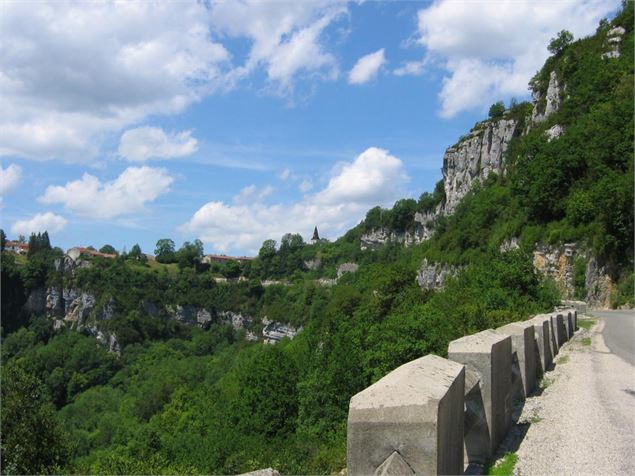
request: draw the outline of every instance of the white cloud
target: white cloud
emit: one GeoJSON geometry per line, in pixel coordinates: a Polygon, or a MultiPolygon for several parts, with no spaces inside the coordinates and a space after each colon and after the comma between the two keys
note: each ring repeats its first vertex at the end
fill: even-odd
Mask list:
{"type": "Polygon", "coordinates": [[[69,182],[62,186],[49,186],[43,195],[38,200],[45,204],[63,204],[66,209],[80,216],[98,219],[111,219],[123,216],[146,211],[146,203],[154,200],[168,191],[173,179],[165,169],[145,167],[129,167],[115,180],[102,183],[98,178],[88,174],[84,174],[81,179],[69,182]]]}
{"type": "Polygon", "coordinates": [[[44,213],[38,213],[29,219],[16,221],[11,228],[12,235],[23,235],[28,236],[32,233],[44,232],[55,233],[60,231],[65,228],[68,222],[64,217],[49,212],[44,213]]]}
{"type": "MultiPolygon", "coordinates": [[[[562,29],[568,29],[578,38],[594,32],[600,19],[619,7],[619,0],[590,0],[550,2],[514,1],[509,0],[493,2],[488,0],[464,2],[439,0],[418,12],[418,26],[419,42],[426,50],[426,60],[435,59],[447,72],[439,95],[441,102],[441,116],[449,118],[464,110],[475,109],[483,110],[493,102],[515,96],[524,96],[527,92],[527,84],[549,55],[546,47],[550,40],[562,29]]],[[[409,75],[419,72],[415,67],[409,75]]]]}
{"type": "Polygon", "coordinates": [[[300,192],[305,193],[309,192],[313,187],[313,183],[309,180],[308,179],[304,179],[299,185],[298,189],[299,187],[300,192]]]}
{"type": "Polygon", "coordinates": [[[0,120],[0,155],[14,155],[38,160],[55,159],[78,162],[95,158],[104,137],[154,114],[171,114],[179,112],[216,88],[225,87],[230,55],[222,45],[210,39],[208,11],[202,2],[93,2],[61,1],[47,3],[11,2],[4,2],[0,19],[3,53],[0,57],[0,100],[4,107],[0,120]]]}
{"type": "Polygon", "coordinates": [[[271,186],[267,186],[260,190],[254,184],[247,186],[240,190],[239,194],[233,197],[234,203],[239,204],[247,204],[255,202],[261,202],[267,197],[273,193],[275,189],[271,186]]]}
{"type": "Polygon", "coordinates": [[[292,173],[291,173],[290,169],[287,168],[280,172],[279,177],[281,180],[285,181],[292,177],[292,173]]]}
{"type": "Polygon", "coordinates": [[[348,80],[349,84],[362,84],[367,82],[374,78],[378,74],[379,70],[386,61],[383,48],[375,52],[365,55],[359,59],[349,73],[348,80]]]}
{"type": "Polygon", "coordinates": [[[3,195],[15,188],[20,182],[22,178],[22,168],[15,164],[11,164],[5,168],[0,165],[0,195],[3,195]]]}
{"type": "Polygon", "coordinates": [[[198,236],[207,244],[221,251],[235,250],[255,253],[266,238],[278,239],[287,232],[296,232],[308,237],[316,224],[323,235],[337,236],[363,218],[368,209],[377,205],[388,206],[404,194],[404,186],[408,179],[401,161],[382,149],[371,147],[358,156],[354,161],[340,165],[333,170],[331,178],[325,188],[295,203],[287,204],[264,204],[262,195],[254,185],[242,190],[240,200],[234,200],[234,204],[227,204],[221,201],[210,202],[202,206],[187,223],[181,226],[182,232],[198,236]],[[242,200],[243,195],[249,196],[252,200],[242,200]]]}
{"type": "Polygon", "coordinates": [[[118,151],[121,156],[131,161],[142,162],[152,158],[157,159],[167,159],[186,156],[190,155],[198,150],[198,143],[196,139],[191,136],[191,131],[185,131],[178,133],[166,133],[160,128],[147,126],[128,130],[123,133],[121,137],[118,151]]]}
{"type": "Polygon", "coordinates": [[[292,86],[292,79],[299,74],[317,74],[330,79],[337,77],[338,71],[336,58],[326,50],[321,41],[324,31],[329,25],[346,14],[347,10],[345,2],[341,0],[283,1],[264,2],[259,0],[218,1],[211,5],[210,17],[214,31],[231,37],[246,38],[251,41],[251,47],[244,65],[235,69],[232,74],[239,78],[248,75],[257,67],[264,67],[269,80],[278,84],[282,92],[289,90],[292,86]]]}
{"type": "Polygon", "coordinates": [[[408,61],[402,66],[394,70],[394,74],[397,76],[401,76],[410,75],[417,76],[423,74],[425,65],[426,66],[427,61],[423,60],[421,61],[408,61]]]}

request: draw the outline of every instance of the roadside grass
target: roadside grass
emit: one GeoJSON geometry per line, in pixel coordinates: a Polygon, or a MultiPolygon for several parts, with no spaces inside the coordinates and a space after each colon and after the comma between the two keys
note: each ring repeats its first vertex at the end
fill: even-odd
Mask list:
{"type": "Polygon", "coordinates": [[[556,359],[555,363],[558,365],[568,363],[570,359],[569,355],[563,355],[556,359]]]}
{"type": "Polygon", "coordinates": [[[591,346],[592,342],[591,338],[587,337],[581,339],[581,344],[584,346],[591,346]]]}
{"type": "Polygon", "coordinates": [[[597,319],[579,319],[578,322],[578,326],[583,328],[587,330],[589,330],[597,323],[597,319]]]}
{"type": "Polygon", "coordinates": [[[518,458],[517,454],[513,453],[506,453],[503,458],[493,465],[488,465],[485,469],[485,473],[483,474],[490,475],[502,476],[507,475],[512,475],[516,463],[518,458]]]}
{"type": "Polygon", "coordinates": [[[540,388],[543,390],[549,387],[554,381],[554,379],[548,378],[543,378],[540,382],[540,388]]]}
{"type": "Polygon", "coordinates": [[[529,419],[530,423],[534,424],[539,423],[544,419],[538,415],[534,415],[529,419]]]}

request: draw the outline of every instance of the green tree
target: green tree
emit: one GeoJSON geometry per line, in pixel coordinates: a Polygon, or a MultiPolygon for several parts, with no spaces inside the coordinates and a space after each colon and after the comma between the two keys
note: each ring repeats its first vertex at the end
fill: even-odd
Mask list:
{"type": "Polygon", "coordinates": [[[109,254],[117,254],[117,251],[112,245],[108,244],[107,244],[103,246],[98,250],[102,253],[109,254]]]}
{"type": "Polygon", "coordinates": [[[276,254],[277,244],[275,240],[271,239],[266,239],[263,243],[259,251],[259,257],[264,260],[272,258],[276,254]]]}
{"type": "Polygon", "coordinates": [[[293,361],[286,356],[280,346],[267,346],[259,348],[239,369],[237,377],[239,392],[239,396],[234,405],[234,416],[239,427],[244,433],[256,433],[268,436],[282,435],[291,432],[294,428],[297,415],[297,386],[298,371],[293,361]]]}
{"type": "Polygon", "coordinates": [[[0,229],[0,251],[4,251],[7,239],[6,241],[6,235],[3,229],[0,229]]]}
{"type": "Polygon", "coordinates": [[[492,104],[490,108],[489,107],[489,112],[488,114],[491,119],[498,119],[502,117],[505,111],[505,106],[503,101],[499,101],[493,104],[492,104]]]}
{"type": "Polygon", "coordinates": [[[418,205],[414,199],[404,199],[396,201],[391,211],[391,216],[390,227],[394,230],[402,232],[412,228],[414,224],[414,218],[418,205]]]}
{"type": "Polygon", "coordinates": [[[573,41],[573,37],[572,33],[566,30],[561,30],[555,38],[552,38],[548,46],[548,50],[551,54],[556,56],[560,55],[569,44],[573,41]]]}
{"type": "Polygon", "coordinates": [[[58,473],[69,457],[69,446],[68,437],[57,421],[45,388],[40,380],[16,364],[12,363],[2,369],[2,428],[1,457],[3,474],[37,474],[58,473]]]}
{"type": "Polygon", "coordinates": [[[175,244],[173,240],[168,238],[164,238],[157,241],[154,253],[157,261],[161,263],[172,263],[176,261],[176,257],[175,244]]]}

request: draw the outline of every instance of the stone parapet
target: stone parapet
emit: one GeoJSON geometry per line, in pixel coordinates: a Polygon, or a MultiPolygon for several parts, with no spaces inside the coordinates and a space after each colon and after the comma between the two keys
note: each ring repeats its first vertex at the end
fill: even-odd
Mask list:
{"type": "Polygon", "coordinates": [[[474,372],[479,376],[482,401],[489,431],[489,446],[487,454],[467,454],[470,462],[484,462],[489,460],[511,425],[512,355],[510,337],[492,330],[486,330],[476,334],[467,336],[450,342],[448,350],[448,359],[465,365],[467,369],[474,372]]]}
{"type": "Polygon", "coordinates": [[[348,475],[393,474],[458,474],[463,472],[464,395],[465,373],[464,366],[431,354],[401,366],[353,397],[350,402],[348,420],[347,447],[348,475]]]}

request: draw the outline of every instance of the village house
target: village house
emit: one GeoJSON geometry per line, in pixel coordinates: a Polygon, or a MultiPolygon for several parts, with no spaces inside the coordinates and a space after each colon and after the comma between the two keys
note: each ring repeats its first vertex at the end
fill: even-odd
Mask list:
{"type": "Polygon", "coordinates": [[[219,255],[214,254],[210,254],[203,257],[203,263],[212,264],[214,263],[225,264],[230,261],[247,262],[252,260],[255,258],[243,256],[237,257],[228,256],[223,254],[219,255]]]}
{"type": "Polygon", "coordinates": [[[5,246],[6,250],[14,253],[23,255],[27,254],[29,249],[29,245],[25,243],[21,243],[17,241],[6,241],[5,246]]]}

